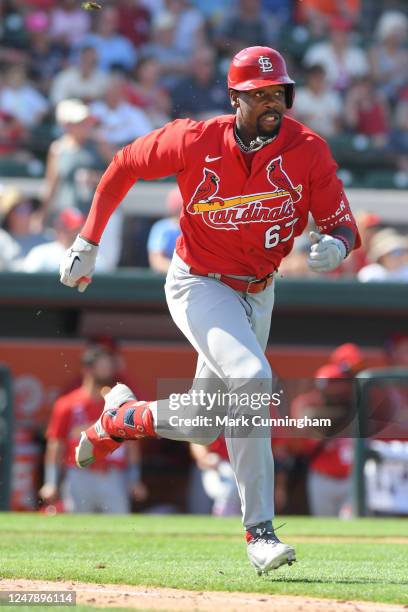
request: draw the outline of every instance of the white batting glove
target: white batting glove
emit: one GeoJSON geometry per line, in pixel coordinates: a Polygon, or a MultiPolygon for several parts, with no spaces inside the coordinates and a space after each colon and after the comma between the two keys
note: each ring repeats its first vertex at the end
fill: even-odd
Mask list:
{"type": "Polygon", "coordinates": [[[78,292],[84,292],[91,281],[95,266],[96,259],[99,247],[89,242],[85,239],[78,235],[71,247],[65,252],[60,263],[60,279],[61,283],[69,287],[78,287],[78,292]]]}
{"type": "Polygon", "coordinates": [[[325,234],[322,235],[313,231],[309,234],[312,244],[308,259],[308,265],[313,271],[320,272],[328,272],[338,267],[347,255],[346,248],[342,241],[329,235],[325,234]]]}

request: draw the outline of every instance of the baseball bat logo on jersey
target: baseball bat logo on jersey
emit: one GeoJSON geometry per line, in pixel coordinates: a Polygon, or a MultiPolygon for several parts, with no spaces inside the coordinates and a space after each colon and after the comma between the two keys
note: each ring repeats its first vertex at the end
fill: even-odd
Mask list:
{"type": "Polygon", "coordinates": [[[210,227],[215,229],[232,230],[238,229],[238,224],[257,222],[263,222],[267,223],[293,219],[295,212],[294,204],[302,198],[302,185],[294,186],[291,180],[282,167],[282,157],[280,156],[271,160],[266,167],[266,173],[269,183],[274,187],[273,191],[264,192],[226,198],[222,198],[217,195],[220,187],[220,178],[215,171],[207,168],[203,168],[203,178],[195,190],[186,210],[190,214],[201,214],[204,222],[210,227]],[[264,206],[267,201],[284,198],[286,199],[277,206],[264,206]]]}

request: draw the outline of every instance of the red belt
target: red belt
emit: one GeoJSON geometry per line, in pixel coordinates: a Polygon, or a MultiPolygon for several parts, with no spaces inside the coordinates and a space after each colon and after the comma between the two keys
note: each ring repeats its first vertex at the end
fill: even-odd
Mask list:
{"type": "Polygon", "coordinates": [[[249,281],[242,280],[221,274],[209,273],[202,272],[194,268],[190,268],[189,272],[194,275],[212,278],[225,284],[237,291],[247,293],[260,293],[273,283],[273,273],[270,274],[260,279],[256,279],[249,281]]]}

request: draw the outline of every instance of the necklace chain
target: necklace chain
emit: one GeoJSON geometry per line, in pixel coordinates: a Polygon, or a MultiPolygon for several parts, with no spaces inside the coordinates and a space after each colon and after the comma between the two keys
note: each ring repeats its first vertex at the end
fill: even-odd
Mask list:
{"type": "Polygon", "coordinates": [[[251,152],[255,152],[259,150],[266,145],[273,141],[276,137],[276,135],[270,138],[259,136],[255,139],[251,141],[249,145],[245,145],[239,135],[237,131],[236,126],[234,126],[234,135],[238,145],[243,151],[248,153],[251,152]]]}

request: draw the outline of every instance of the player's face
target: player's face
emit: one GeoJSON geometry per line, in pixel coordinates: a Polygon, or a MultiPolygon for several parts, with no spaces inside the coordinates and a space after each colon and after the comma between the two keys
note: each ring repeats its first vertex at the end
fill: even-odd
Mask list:
{"type": "Polygon", "coordinates": [[[278,132],[286,108],[285,99],[285,88],[281,85],[272,85],[244,92],[231,91],[231,101],[233,106],[237,112],[237,125],[238,129],[251,138],[258,136],[264,136],[268,137],[272,136],[278,132]]]}
{"type": "Polygon", "coordinates": [[[114,383],[116,371],[116,361],[112,355],[106,354],[99,357],[92,366],[92,375],[96,384],[100,386],[108,385],[112,385],[114,383]]]}

